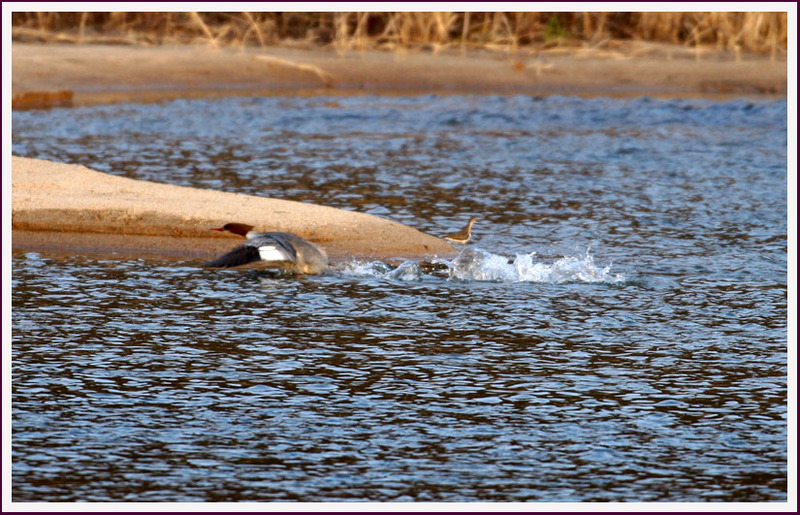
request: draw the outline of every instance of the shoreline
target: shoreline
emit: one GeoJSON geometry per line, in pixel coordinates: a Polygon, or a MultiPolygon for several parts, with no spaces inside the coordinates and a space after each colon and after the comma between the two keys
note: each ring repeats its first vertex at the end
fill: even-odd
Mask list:
{"type": "Polygon", "coordinates": [[[280,47],[254,48],[211,48],[200,45],[148,47],[87,44],[42,44],[12,43],[12,104],[15,109],[62,105],[87,105],[122,101],[147,102],[173,99],[252,95],[454,94],[458,93],[602,96],[648,96],[729,98],[736,96],[787,96],[787,60],[752,54],[735,56],[725,52],[692,50],[675,45],[630,42],[618,51],[545,51],[521,50],[514,55],[477,51],[408,52],[354,51],[341,55],[331,50],[280,47]]]}
{"type": "Polygon", "coordinates": [[[105,254],[149,255],[204,260],[226,252],[241,243],[241,238],[209,230],[229,222],[249,223],[264,231],[292,232],[324,248],[332,259],[353,258],[424,258],[454,256],[456,249],[444,240],[405,225],[372,215],[312,204],[130,179],[95,171],[82,166],[13,156],[12,161],[12,250],[76,251],[105,254]]]}

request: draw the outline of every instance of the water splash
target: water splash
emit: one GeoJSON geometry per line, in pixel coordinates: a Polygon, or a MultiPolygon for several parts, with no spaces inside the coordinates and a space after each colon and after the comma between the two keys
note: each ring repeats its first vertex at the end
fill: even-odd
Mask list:
{"type": "Polygon", "coordinates": [[[474,247],[465,247],[454,260],[438,258],[429,263],[419,263],[415,261],[405,261],[395,268],[383,262],[351,262],[338,270],[345,276],[364,277],[375,277],[403,281],[417,281],[422,279],[428,274],[458,281],[518,282],[534,282],[560,284],[573,282],[619,284],[625,281],[625,275],[611,272],[612,265],[598,267],[588,249],[584,256],[566,256],[551,263],[535,261],[536,253],[518,254],[513,258],[474,247]]]}
{"type": "Polygon", "coordinates": [[[402,281],[415,281],[420,280],[423,276],[422,268],[418,262],[410,260],[402,263],[396,267],[393,267],[388,264],[378,261],[366,262],[350,262],[338,271],[344,275],[358,277],[375,277],[384,278],[402,281]]]}
{"type": "Polygon", "coordinates": [[[510,282],[531,282],[554,283],[580,282],[591,283],[609,283],[616,284],[624,281],[624,275],[611,273],[611,265],[601,268],[595,265],[593,257],[588,250],[584,256],[565,256],[550,264],[534,261],[535,252],[524,254],[517,254],[513,259],[478,248],[467,247],[452,261],[436,260],[448,267],[451,279],[463,280],[510,282]]]}

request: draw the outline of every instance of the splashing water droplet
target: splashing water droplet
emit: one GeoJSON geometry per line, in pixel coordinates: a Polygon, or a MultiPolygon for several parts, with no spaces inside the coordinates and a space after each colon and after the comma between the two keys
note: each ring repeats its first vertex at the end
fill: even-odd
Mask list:
{"type": "MultiPolygon", "coordinates": [[[[475,247],[465,247],[453,261],[440,258],[433,260],[433,264],[446,271],[445,278],[462,281],[503,282],[532,282],[557,284],[573,282],[619,284],[626,280],[622,274],[611,273],[611,264],[601,269],[595,265],[593,256],[587,251],[584,256],[566,256],[549,264],[535,261],[536,252],[517,254],[513,259],[475,247]]],[[[425,274],[420,264],[415,261],[405,261],[395,268],[379,261],[371,262],[352,262],[339,271],[344,275],[359,277],[376,277],[404,281],[417,281],[422,279],[425,274]]],[[[443,277],[438,272],[436,276],[443,277]]]]}
{"type": "Polygon", "coordinates": [[[462,280],[511,282],[533,282],[556,283],[574,282],[605,283],[615,284],[624,281],[624,275],[611,273],[611,264],[604,268],[598,268],[594,263],[593,256],[587,251],[583,257],[565,256],[551,264],[534,261],[535,252],[524,254],[517,254],[513,260],[478,248],[466,248],[451,262],[444,260],[437,261],[448,266],[451,278],[462,280]]]}

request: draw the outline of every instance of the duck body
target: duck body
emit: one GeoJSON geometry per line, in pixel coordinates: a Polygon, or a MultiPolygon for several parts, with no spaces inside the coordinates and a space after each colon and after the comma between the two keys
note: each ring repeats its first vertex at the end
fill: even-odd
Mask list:
{"type": "Polygon", "coordinates": [[[326,270],[328,265],[327,255],[324,250],[305,240],[296,234],[284,232],[257,232],[253,230],[253,226],[237,223],[230,223],[220,228],[216,228],[211,230],[233,233],[248,238],[245,243],[225,254],[205,264],[208,268],[223,268],[234,267],[256,262],[265,262],[270,267],[301,274],[319,274],[326,270]]]}

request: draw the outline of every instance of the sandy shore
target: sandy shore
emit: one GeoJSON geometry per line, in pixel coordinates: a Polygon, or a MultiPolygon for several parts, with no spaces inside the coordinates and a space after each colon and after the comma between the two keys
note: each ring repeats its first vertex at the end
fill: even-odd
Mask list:
{"type": "Polygon", "coordinates": [[[446,241],[392,221],[370,215],[311,204],[134,180],[94,171],[82,166],[12,156],[12,245],[18,249],[73,250],[105,254],[153,254],[203,260],[228,250],[241,242],[238,237],[209,230],[232,221],[248,223],[261,230],[294,232],[324,247],[332,258],[376,258],[448,256],[454,254],[454,248],[446,241]]]}
{"type": "Polygon", "coordinates": [[[785,58],[771,60],[769,56],[702,51],[674,46],[631,41],[613,50],[553,50],[537,53],[523,50],[515,55],[475,51],[463,56],[456,49],[433,54],[429,52],[394,53],[375,51],[351,51],[342,56],[331,50],[272,47],[264,49],[215,48],[204,46],[157,47],[13,43],[12,48],[12,88],[16,107],[34,106],[43,102],[84,104],[125,100],[144,101],[181,97],[222,96],[240,94],[352,94],[360,92],[439,93],[454,92],[607,95],[665,95],[692,96],[786,94],[787,67],[785,58]]]}

